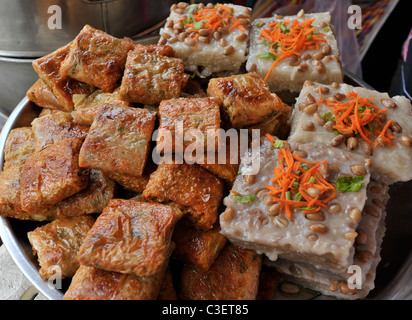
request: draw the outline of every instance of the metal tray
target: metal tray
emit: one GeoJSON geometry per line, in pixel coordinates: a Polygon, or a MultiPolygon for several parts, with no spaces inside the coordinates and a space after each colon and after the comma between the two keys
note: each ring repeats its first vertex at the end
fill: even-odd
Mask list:
{"type": "MultiPolygon", "coordinates": [[[[412,237],[411,233],[412,227],[412,182],[398,183],[391,186],[390,191],[391,197],[387,206],[387,229],[382,248],[382,260],[378,267],[375,288],[366,299],[388,300],[393,299],[412,299],[412,237]]],[[[25,275],[43,295],[52,300],[61,300],[65,291],[70,283],[70,279],[63,280],[62,289],[55,289],[45,280],[41,278],[38,272],[39,268],[36,256],[33,255],[32,249],[27,237],[27,232],[32,230],[44,223],[0,217],[0,235],[10,254],[17,265],[25,275]]],[[[4,147],[9,132],[15,127],[29,126],[34,118],[38,116],[40,109],[25,97],[16,107],[8,119],[0,135],[0,165],[4,163],[4,147]]],[[[362,86],[370,89],[372,88],[349,72],[345,72],[345,82],[355,86],[362,86]]]]}

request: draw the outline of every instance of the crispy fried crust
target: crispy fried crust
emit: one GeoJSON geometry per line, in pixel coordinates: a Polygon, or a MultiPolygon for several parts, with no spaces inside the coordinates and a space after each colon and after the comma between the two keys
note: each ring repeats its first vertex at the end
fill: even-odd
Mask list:
{"type": "Polygon", "coordinates": [[[165,264],[167,265],[170,252],[171,238],[175,223],[181,216],[181,212],[170,206],[154,203],[149,203],[130,200],[115,199],[111,201],[97,220],[84,241],[79,251],[78,258],[81,264],[98,267],[110,271],[133,274],[140,276],[150,276],[160,272],[165,264]]]}
{"type": "Polygon", "coordinates": [[[206,272],[202,272],[187,266],[183,267],[181,278],[179,297],[185,300],[251,300],[256,298],[258,288],[262,257],[255,252],[228,244],[222,251],[210,269],[206,272]]]}
{"type": "Polygon", "coordinates": [[[164,275],[164,272],[160,272],[152,276],[146,277],[140,277],[130,274],[124,274],[116,272],[107,271],[93,267],[81,265],[72,280],[70,285],[63,298],[65,300],[153,300],[157,298],[164,275]]]}
{"type": "Polygon", "coordinates": [[[51,277],[56,276],[57,272],[61,272],[61,278],[73,277],[80,265],[77,259],[77,252],[83,240],[87,233],[93,225],[95,220],[92,216],[81,216],[77,217],[65,218],[55,220],[28,233],[28,237],[33,249],[34,254],[37,254],[40,267],[39,273],[43,278],[48,279],[51,277]]]}
{"type": "Polygon", "coordinates": [[[120,94],[122,98],[127,101],[152,105],[159,104],[162,100],[176,98],[180,96],[181,89],[186,84],[188,77],[184,73],[184,67],[181,59],[173,58],[150,53],[143,53],[136,50],[128,53],[125,71],[120,88],[120,94]]]}
{"type": "Polygon", "coordinates": [[[87,84],[60,74],[61,64],[69,52],[71,44],[71,42],[65,46],[60,48],[53,52],[43,57],[34,60],[32,64],[35,70],[39,76],[52,91],[62,105],[61,111],[69,111],[73,110],[74,106],[72,99],[72,94],[89,94],[94,91],[94,88],[87,84]]]}
{"type": "Polygon", "coordinates": [[[161,55],[169,57],[174,57],[175,53],[174,49],[170,46],[166,45],[160,45],[156,44],[150,45],[145,45],[136,43],[134,47],[134,51],[142,53],[151,53],[159,55],[161,55]]]}
{"type": "Polygon", "coordinates": [[[101,213],[103,210],[112,199],[115,191],[115,182],[105,174],[99,171],[100,170],[91,169],[89,173],[89,181],[87,187],[75,194],[69,197],[64,199],[53,206],[48,208],[43,212],[40,213],[49,219],[48,220],[52,219],[96,213],[101,213]]]}
{"type": "MultiPolygon", "coordinates": [[[[172,138],[172,148],[174,152],[177,148],[175,139],[178,135],[179,126],[182,126],[183,130],[183,137],[189,130],[194,129],[199,130],[204,138],[204,146],[205,150],[211,148],[216,149],[216,145],[217,135],[214,139],[214,134],[220,127],[220,113],[219,108],[220,104],[217,99],[208,97],[206,98],[185,98],[165,100],[162,101],[159,106],[159,116],[160,120],[159,131],[160,140],[159,143],[162,143],[161,137],[170,134],[172,138]],[[212,136],[211,141],[215,141],[214,145],[209,146],[208,141],[208,136],[212,136]]],[[[184,151],[187,146],[197,142],[195,137],[190,141],[186,141],[184,138],[182,142],[184,151]]]]}
{"type": "Polygon", "coordinates": [[[120,174],[135,176],[141,176],[144,169],[149,151],[149,144],[151,140],[151,135],[154,129],[155,121],[155,115],[147,110],[138,108],[133,108],[107,104],[101,107],[92,125],[80,152],[79,163],[81,167],[94,168],[107,172],[114,172],[120,174]]]}
{"type": "Polygon", "coordinates": [[[128,51],[134,48],[133,40],[127,38],[119,39],[107,34],[88,25],[86,25],[72,42],[67,55],[61,65],[60,72],[61,76],[66,77],[70,77],[77,80],[99,88],[107,92],[113,91],[117,85],[118,80],[122,77],[128,51]]]}
{"type": "Polygon", "coordinates": [[[107,93],[99,89],[99,90],[94,91],[91,95],[87,96],[86,95],[80,96],[81,95],[76,96],[77,100],[75,103],[75,109],[72,114],[74,121],[80,124],[87,125],[91,125],[100,107],[105,104],[113,104],[128,107],[132,107],[131,103],[121,100],[117,89],[112,93],[107,93]]]}
{"type": "Polygon", "coordinates": [[[221,101],[224,113],[229,120],[232,127],[239,128],[256,124],[263,121],[269,116],[283,112],[283,105],[282,101],[270,92],[267,85],[259,75],[255,73],[249,73],[247,74],[235,75],[223,78],[214,78],[210,80],[207,91],[208,95],[216,98],[221,101]]]}
{"type": "Polygon", "coordinates": [[[38,106],[49,109],[54,110],[66,110],[65,107],[59,100],[47,84],[45,84],[43,80],[39,79],[29,88],[26,94],[29,100],[33,102],[38,106]]]}
{"type": "Polygon", "coordinates": [[[10,217],[15,218],[26,219],[30,220],[30,214],[23,212],[20,201],[20,194],[22,171],[23,167],[22,165],[10,166],[0,173],[0,216],[10,217]]]}
{"type": "Polygon", "coordinates": [[[30,155],[34,153],[35,149],[35,142],[33,133],[32,128],[28,127],[23,127],[17,128],[11,130],[7,138],[4,151],[4,157],[5,161],[3,169],[4,170],[11,166],[23,164],[30,155]]]}
{"type": "Polygon", "coordinates": [[[51,146],[40,152],[34,154],[27,159],[23,167],[21,185],[21,207],[26,211],[30,213],[35,213],[40,212],[45,209],[78,192],[87,186],[89,177],[88,172],[78,166],[78,157],[82,142],[80,139],[73,138],[71,139],[66,139],[51,146]]]}
{"type": "Polygon", "coordinates": [[[63,112],[58,112],[47,115],[37,118],[32,121],[32,127],[35,143],[36,153],[55,143],[68,138],[74,138],[85,139],[89,130],[89,127],[78,124],[74,122],[72,117],[69,113],[63,112]]]}
{"type": "Polygon", "coordinates": [[[156,200],[162,202],[169,201],[179,206],[183,212],[188,214],[188,218],[199,228],[207,230],[212,228],[217,219],[219,205],[223,197],[223,185],[221,181],[211,173],[204,169],[196,165],[182,164],[174,164],[160,164],[155,172],[151,174],[149,182],[143,193],[143,198],[156,200]]]}
{"type": "Polygon", "coordinates": [[[227,241],[226,237],[220,234],[220,228],[216,225],[213,229],[205,231],[194,228],[186,219],[182,219],[176,226],[173,236],[173,241],[177,244],[173,254],[180,259],[186,264],[188,264],[202,271],[207,271],[213,263],[218,255],[225,245],[227,241]]]}

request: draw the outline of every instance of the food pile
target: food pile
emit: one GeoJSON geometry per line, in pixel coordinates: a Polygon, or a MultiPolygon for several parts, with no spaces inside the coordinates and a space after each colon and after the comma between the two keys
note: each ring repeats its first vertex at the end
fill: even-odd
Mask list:
{"type": "Polygon", "coordinates": [[[329,13],[299,13],[295,16],[277,16],[251,21],[251,8],[229,4],[189,4],[182,2],[172,6],[157,44],[143,45],[126,38],[119,39],[86,25],[70,44],[32,62],[39,79],[26,93],[39,112],[30,126],[11,129],[4,150],[5,163],[0,178],[0,216],[35,221],[39,226],[27,234],[39,264],[39,272],[43,279],[68,278],[71,282],[64,290],[64,299],[273,299],[277,287],[289,294],[307,288],[323,294],[345,299],[365,298],[373,288],[385,227],[386,206],[390,183],[412,180],[412,127],[410,123],[412,108],[409,100],[345,84],[329,13]],[[239,140],[224,145],[224,132],[245,133],[249,143],[243,153],[239,150],[239,140]],[[358,289],[349,286],[350,266],[360,267],[362,285],[358,289]]]}

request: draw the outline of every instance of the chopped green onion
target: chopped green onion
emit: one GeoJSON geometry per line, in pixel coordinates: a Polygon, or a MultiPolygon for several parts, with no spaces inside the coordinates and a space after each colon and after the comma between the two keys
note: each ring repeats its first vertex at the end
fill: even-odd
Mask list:
{"type": "Polygon", "coordinates": [[[241,203],[252,203],[254,201],[255,197],[255,195],[245,196],[244,197],[237,195],[233,195],[234,199],[241,203]]]}
{"type": "Polygon", "coordinates": [[[323,28],[324,33],[325,32],[327,32],[331,31],[330,27],[327,26],[323,28]]]}
{"type": "Polygon", "coordinates": [[[270,59],[277,60],[278,58],[279,57],[269,52],[263,52],[265,53],[260,53],[256,55],[257,58],[261,58],[270,59]]]}
{"type": "Polygon", "coordinates": [[[339,135],[340,134],[338,130],[334,129],[333,128],[332,133],[335,135],[339,135]]]}
{"type": "Polygon", "coordinates": [[[279,22],[282,32],[287,33],[289,32],[289,30],[286,25],[282,20],[280,23],[279,22]]]}
{"type": "Polygon", "coordinates": [[[292,186],[295,190],[296,189],[300,186],[300,183],[297,181],[295,181],[292,186]]]}
{"type": "Polygon", "coordinates": [[[281,149],[283,146],[283,140],[276,140],[273,144],[272,142],[273,147],[277,149],[281,149]]]}
{"type": "Polygon", "coordinates": [[[298,191],[295,195],[294,199],[296,200],[294,201],[301,201],[303,199],[303,195],[299,192],[298,191]]]}
{"type": "Polygon", "coordinates": [[[313,176],[312,175],[309,179],[309,180],[311,183],[315,183],[316,182],[316,178],[313,176]]]}
{"type": "Polygon", "coordinates": [[[359,181],[361,181],[364,179],[364,176],[358,176],[354,177],[348,176],[339,176],[336,181],[337,189],[342,192],[356,192],[360,190],[364,183],[359,181]]]}
{"type": "Polygon", "coordinates": [[[312,207],[299,207],[300,210],[313,210],[316,208],[312,207]]]}
{"type": "Polygon", "coordinates": [[[285,194],[286,201],[287,200],[291,200],[291,192],[289,191],[288,190],[285,194]]]}

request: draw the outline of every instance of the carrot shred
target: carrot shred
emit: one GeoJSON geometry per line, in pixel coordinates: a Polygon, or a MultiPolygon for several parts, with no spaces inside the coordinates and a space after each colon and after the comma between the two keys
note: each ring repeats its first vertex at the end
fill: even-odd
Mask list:
{"type": "Polygon", "coordinates": [[[268,24],[269,29],[262,29],[260,35],[270,43],[270,52],[275,60],[271,66],[264,80],[268,81],[270,75],[275,67],[283,60],[290,56],[294,55],[301,56],[301,52],[310,49],[319,48],[319,42],[328,42],[325,38],[325,34],[316,31],[316,27],[312,26],[315,18],[299,22],[297,19],[292,21],[288,20],[268,24]]]}
{"type": "Polygon", "coordinates": [[[184,25],[186,29],[187,37],[193,40],[195,44],[194,47],[195,52],[197,49],[197,41],[200,35],[200,29],[207,29],[210,33],[206,37],[212,39],[214,32],[218,30],[219,27],[224,27],[231,33],[234,29],[245,31],[245,27],[241,23],[241,19],[234,16],[232,7],[227,6],[219,3],[215,5],[215,7],[210,9],[204,8],[199,9],[184,18],[180,19],[180,23],[184,25]]]}
{"type": "Polygon", "coordinates": [[[358,135],[369,144],[374,145],[374,147],[378,147],[378,139],[383,143],[395,145],[392,140],[397,138],[387,132],[393,120],[387,122],[383,129],[381,129],[382,125],[380,115],[388,111],[385,109],[380,109],[371,102],[375,99],[363,97],[352,91],[347,93],[346,96],[349,100],[345,101],[341,101],[328,99],[323,100],[321,94],[319,98],[318,105],[325,104],[334,116],[335,125],[332,127],[342,134],[347,135],[351,134],[358,135]],[[373,143],[371,138],[375,138],[375,142],[373,143]]]}
{"type": "MultiPolygon", "coordinates": [[[[265,185],[273,201],[279,203],[281,212],[285,214],[288,219],[293,219],[293,213],[296,208],[300,210],[304,213],[312,213],[320,211],[323,208],[328,208],[327,203],[331,200],[336,197],[337,193],[335,187],[329,183],[326,179],[321,176],[318,170],[322,164],[327,164],[327,161],[317,162],[309,161],[291,153],[290,148],[283,147],[279,150],[277,166],[273,170],[274,175],[271,181],[274,185],[265,185]],[[309,191],[309,187],[318,190],[315,196],[309,191]],[[314,165],[309,168],[305,164],[314,165]]],[[[272,143],[276,141],[269,133],[265,137],[272,143]]]]}

